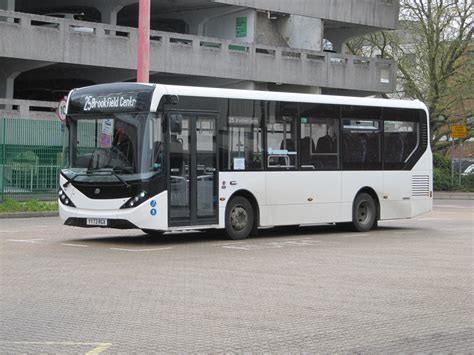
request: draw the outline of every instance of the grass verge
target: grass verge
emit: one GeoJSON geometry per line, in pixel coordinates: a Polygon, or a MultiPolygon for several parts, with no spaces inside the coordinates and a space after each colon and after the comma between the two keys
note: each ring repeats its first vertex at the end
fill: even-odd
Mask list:
{"type": "Polygon", "coordinates": [[[44,201],[32,200],[23,202],[19,202],[15,200],[11,199],[5,199],[4,203],[0,203],[0,213],[7,213],[30,212],[54,212],[58,211],[58,205],[57,201],[44,201]]]}

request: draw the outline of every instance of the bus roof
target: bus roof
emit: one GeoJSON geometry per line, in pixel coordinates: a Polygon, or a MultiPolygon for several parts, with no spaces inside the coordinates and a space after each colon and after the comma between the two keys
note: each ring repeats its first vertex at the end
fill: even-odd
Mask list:
{"type": "Polygon", "coordinates": [[[292,102],[320,103],[323,104],[338,104],[360,106],[370,106],[383,107],[420,109],[427,110],[426,106],[420,100],[403,100],[361,97],[343,96],[312,94],[306,94],[283,92],[262,91],[215,88],[185,86],[165,85],[155,84],[159,91],[163,91],[169,95],[207,97],[262,100],[292,102]]]}
{"type": "Polygon", "coordinates": [[[125,89],[138,92],[144,90],[148,91],[150,90],[154,91],[150,109],[153,111],[157,109],[160,100],[163,95],[190,96],[216,98],[242,99],[276,101],[344,105],[365,106],[399,108],[420,109],[427,111],[426,107],[420,100],[402,100],[360,97],[343,96],[281,92],[217,88],[155,84],[131,83],[115,83],[96,85],[73,90],[70,94],[68,100],[68,104],[73,93],[75,97],[87,95],[93,93],[97,94],[111,92],[120,93],[125,89]]]}

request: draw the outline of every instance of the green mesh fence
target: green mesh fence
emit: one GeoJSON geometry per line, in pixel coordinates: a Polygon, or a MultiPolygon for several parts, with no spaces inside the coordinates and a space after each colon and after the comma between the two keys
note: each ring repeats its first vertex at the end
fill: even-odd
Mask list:
{"type": "Polygon", "coordinates": [[[0,119],[0,203],[9,198],[20,201],[33,199],[44,200],[55,200],[57,195],[59,174],[62,164],[62,156],[64,136],[64,129],[59,121],[12,119],[0,119]]]}

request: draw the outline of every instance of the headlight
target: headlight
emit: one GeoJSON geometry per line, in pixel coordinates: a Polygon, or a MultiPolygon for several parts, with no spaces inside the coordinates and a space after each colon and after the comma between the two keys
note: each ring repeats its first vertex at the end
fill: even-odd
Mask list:
{"type": "Polygon", "coordinates": [[[61,188],[58,191],[58,198],[60,202],[64,205],[71,207],[76,207],[72,202],[71,200],[61,188]]]}
{"type": "Polygon", "coordinates": [[[121,209],[133,208],[138,206],[148,199],[148,195],[147,192],[143,191],[131,198],[123,205],[122,205],[121,209]]]}

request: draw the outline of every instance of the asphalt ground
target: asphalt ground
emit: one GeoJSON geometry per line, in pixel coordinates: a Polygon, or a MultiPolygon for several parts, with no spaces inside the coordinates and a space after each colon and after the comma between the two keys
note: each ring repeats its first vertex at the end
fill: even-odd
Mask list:
{"type": "Polygon", "coordinates": [[[121,231],[102,229],[83,229],[63,226],[58,217],[0,220],[0,354],[33,353],[265,353],[388,353],[474,353],[473,261],[474,201],[435,201],[434,211],[414,219],[381,222],[379,229],[366,233],[352,233],[333,226],[263,230],[258,237],[242,241],[227,241],[219,231],[204,233],[171,233],[159,239],[151,239],[139,231],[121,231]]]}

